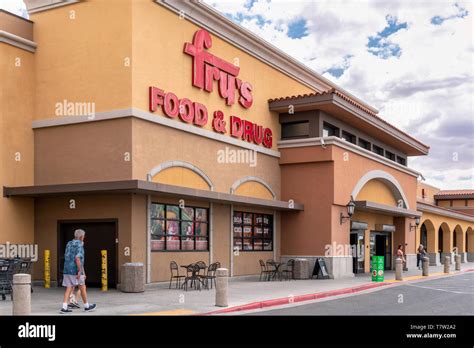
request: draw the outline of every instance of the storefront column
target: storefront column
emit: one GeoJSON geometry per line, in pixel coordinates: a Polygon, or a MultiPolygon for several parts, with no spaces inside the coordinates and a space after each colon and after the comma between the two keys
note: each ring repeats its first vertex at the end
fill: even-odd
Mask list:
{"type": "Polygon", "coordinates": [[[395,231],[393,235],[393,242],[392,259],[396,258],[397,249],[399,244],[403,245],[404,249],[405,256],[406,262],[406,268],[411,269],[416,269],[416,256],[415,247],[416,237],[415,230],[410,228],[410,225],[412,220],[405,217],[394,217],[393,222],[395,226],[395,231]]]}
{"type": "Polygon", "coordinates": [[[276,239],[277,241],[276,234],[278,233],[277,228],[277,222],[276,215],[276,211],[273,211],[273,242],[272,240],[273,246],[273,258],[276,262],[277,258],[277,246],[276,239]]]}
{"type": "Polygon", "coordinates": [[[233,206],[231,203],[230,208],[230,254],[230,276],[232,277],[234,274],[234,252],[233,248],[234,248],[233,228],[233,206]]]}
{"type": "Polygon", "coordinates": [[[146,250],[146,283],[151,283],[151,196],[147,194],[147,222],[146,227],[147,225],[146,250]]]}
{"type": "Polygon", "coordinates": [[[214,245],[213,244],[213,238],[214,232],[213,227],[214,223],[213,222],[214,218],[213,209],[213,204],[211,201],[209,209],[209,256],[209,264],[212,264],[214,259],[213,252],[214,245]]]}

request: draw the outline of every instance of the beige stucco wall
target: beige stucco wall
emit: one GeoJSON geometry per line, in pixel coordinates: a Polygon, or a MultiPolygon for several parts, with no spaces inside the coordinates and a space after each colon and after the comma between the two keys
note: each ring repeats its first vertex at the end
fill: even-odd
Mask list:
{"type": "MultiPolygon", "coordinates": [[[[214,92],[209,93],[192,86],[192,57],[182,52],[185,42],[192,42],[194,33],[200,28],[187,19],[181,19],[179,15],[151,1],[143,0],[135,0],[132,5],[133,51],[133,95],[132,102],[133,106],[148,111],[148,86],[154,86],[176,94],[180,98],[188,98],[207,106],[209,113],[210,120],[204,128],[212,130],[212,111],[219,110],[223,111],[228,125],[230,115],[235,115],[252,121],[272,129],[274,137],[273,146],[276,150],[276,139],[279,135],[280,128],[277,114],[269,111],[267,100],[273,97],[299,94],[311,92],[309,88],[249,55],[241,49],[235,47],[212,34],[212,47],[207,51],[233,64],[237,59],[240,67],[239,78],[252,84],[253,88],[254,105],[249,109],[245,109],[237,103],[231,106],[226,106],[224,100],[219,95],[216,81],[214,87],[214,92]]],[[[165,117],[158,109],[156,117],[165,117]]]]}
{"type": "MultiPolygon", "coordinates": [[[[0,43],[0,81],[1,86],[0,103],[0,186],[24,186],[33,184],[33,164],[34,160],[33,143],[33,132],[31,128],[31,123],[34,112],[35,63],[33,53],[18,48],[4,43],[0,43]]],[[[12,243],[29,243],[33,242],[34,204],[33,199],[25,198],[6,198],[0,195],[0,244],[8,241],[12,243]]]]}
{"type": "MultiPolygon", "coordinates": [[[[421,239],[421,227],[424,223],[427,229],[428,251],[431,252],[438,252],[439,246],[438,230],[441,226],[443,230],[443,252],[450,252],[454,245],[454,238],[453,236],[455,229],[457,233],[457,240],[459,249],[459,252],[466,252],[466,242],[468,231],[472,231],[474,227],[474,223],[438,214],[423,212],[423,213],[420,223],[420,228],[417,229],[416,239],[416,243],[419,244],[421,239]]],[[[469,247],[472,249],[474,245],[472,242],[469,247]]]]}
{"type": "Polygon", "coordinates": [[[131,105],[132,56],[131,29],[132,2],[128,0],[116,0],[112,2],[107,0],[95,0],[82,2],[32,14],[30,18],[34,23],[34,36],[39,48],[35,54],[36,75],[35,96],[35,119],[44,119],[60,117],[62,115],[56,115],[56,103],[65,101],[95,103],[95,112],[127,108],[131,105]]]}

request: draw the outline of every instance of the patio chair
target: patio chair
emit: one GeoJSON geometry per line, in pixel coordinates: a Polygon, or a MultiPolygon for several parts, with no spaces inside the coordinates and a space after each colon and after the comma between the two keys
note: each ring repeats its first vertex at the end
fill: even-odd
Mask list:
{"type": "Polygon", "coordinates": [[[266,262],[266,268],[269,273],[269,277],[267,280],[275,279],[277,276],[277,268],[275,265],[275,261],[272,259],[268,259],[266,262]]]}
{"type": "Polygon", "coordinates": [[[169,288],[171,288],[171,286],[173,279],[176,279],[176,287],[177,289],[181,279],[185,278],[185,276],[181,275],[179,275],[179,269],[178,265],[175,261],[171,261],[170,264],[170,268],[171,274],[169,288]]]}
{"type": "Polygon", "coordinates": [[[219,265],[221,264],[217,262],[215,263],[210,264],[207,270],[207,274],[206,274],[200,277],[202,278],[206,288],[209,289],[209,282],[210,280],[211,290],[213,287],[213,282],[215,286],[216,272],[218,267],[218,263],[219,265]]]}
{"type": "Polygon", "coordinates": [[[263,260],[259,260],[260,267],[261,271],[259,281],[263,280],[262,279],[262,275],[264,276],[265,280],[269,280],[268,279],[273,273],[273,271],[268,270],[266,265],[264,261],[263,260]]]}
{"type": "Polygon", "coordinates": [[[294,259],[289,259],[291,260],[288,260],[286,265],[286,269],[282,270],[282,277],[287,279],[288,280],[289,280],[294,278],[294,272],[293,274],[295,261],[294,259]]]}

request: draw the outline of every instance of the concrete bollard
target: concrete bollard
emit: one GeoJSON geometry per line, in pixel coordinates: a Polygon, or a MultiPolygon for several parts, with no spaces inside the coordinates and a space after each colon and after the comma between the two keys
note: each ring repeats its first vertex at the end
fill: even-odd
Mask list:
{"type": "Polygon", "coordinates": [[[31,275],[27,274],[15,274],[13,277],[13,302],[12,315],[30,315],[31,311],[31,275]]]}
{"type": "Polygon", "coordinates": [[[429,258],[427,257],[423,257],[422,260],[422,275],[425,276],[429,276],[429,258]]]}
{"type": "Polygon", "coordinates": [[[227,307],[228,305],[228,269],[224,268],[218,268],[216,272],[216,306],[221,307],[227,307]]]}
{"type": "Polygon", "coordinates": [[[402,272],[403,268],[403,262],[401,258],[397,258],[396,260],[395,275],[395,279],[400,281],[403,280],[402,272]]]}
{"type": "Polygon", "coordinates": [[[455,269],[456,271],[460,271],[461,269],[461,255],[455,255],[455,269]]]}
{"type": "Polygon", "coordinates": [[[450,271],[450,256],[445,256],[444,263],[444,273],[449,273],[450,271]]]}

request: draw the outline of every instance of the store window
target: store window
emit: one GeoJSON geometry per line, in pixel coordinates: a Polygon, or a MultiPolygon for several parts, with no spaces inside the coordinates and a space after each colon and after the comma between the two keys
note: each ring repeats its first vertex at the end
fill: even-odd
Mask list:
{"type": "Polygon", "coordinates": [[[151,208],[151,251],[187,251],[191,250],[204,251],[209,250],[209,233],[208,212],[208,208],[192,207],[188,207],[181,208],[177,205],[170,205],[166,204],[152,203],[151,208]]]}
{"type": "Polygon", "coordinates": [[[358,142],[360,147],[361,147],[370,151],[371,149],[371,143],[363,139],[362,140],[360,137],[358,142]]]}
{"type": "Polygon", "coordinates": [[[309,121],[302,121],[300,122],[283,123],[282,126],[282,139],[304,138],[309,136],[309,121]]]}
{"type": "Polygon", "coordinates": [[[373,152],[381,156],[384,156],[384,149],[376,145],[373,145],[373,152]]]}
{"type": "Polygon", "coordinates": [[[336,127],[328,123],[324,122],[323,125],[323,137],[335,136],[339,136],[339,129],[336,127]]]}
{"type": "Polygon", "coordinates": [[[393,161],[395,161],[395,154],[391,152],[387,151],[385,151],[385,157],[393,161]]]}
{"type": "Polygon", "coordinates": [[[234,247],[235,247],[242,251],[273,251],[273,215],[243,212],[236,211],[233,215],[233,221],[234,247]]]}
{"type": "Polygon", "coordinates": [[[406,166],[406,159],[402,157],[398,156],[397,157],[397,162],[402,165],[406,166]]]}
{"type": "Polygon", "coordinates": [[[356,144],[356,136],[346,131],[342,131],[342,138],[351,143],[356,144]]]}

